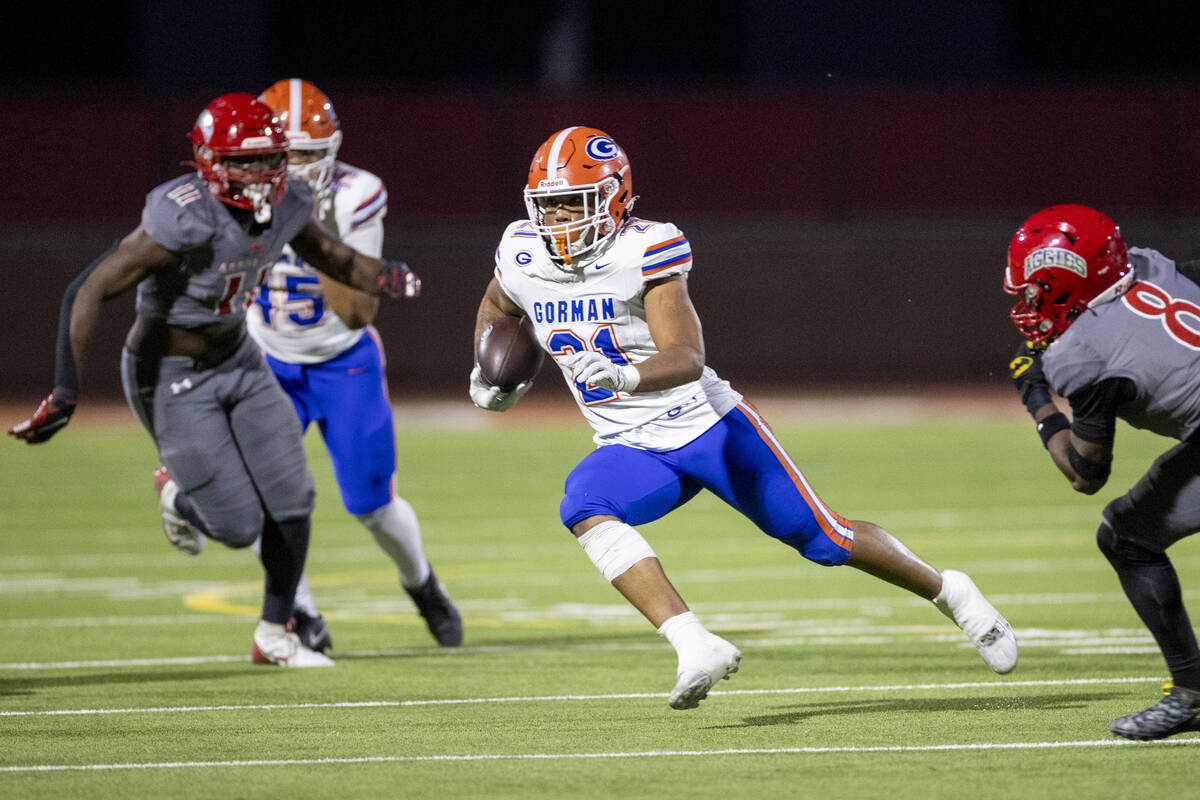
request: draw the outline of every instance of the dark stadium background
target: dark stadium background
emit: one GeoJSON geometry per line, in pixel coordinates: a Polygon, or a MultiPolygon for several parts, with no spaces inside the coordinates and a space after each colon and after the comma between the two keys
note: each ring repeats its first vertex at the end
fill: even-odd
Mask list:
{"type": "MultiPolygon", "coordinates": [[[[1200,30],[1186,4],[1111,2],[753,2],[400,2],[383,7],[234,0],[189,4],[143,0],[76,14],[28,7],[7,10],[0,59],[0,170],[7,191],[0,192],[0,315],[6,331],[0,365],[0,400],[34,403],[50,388],[59,300],[69,281],[111,242],[135,227],[145,192],[184,170],[191,123],[210,98],[231,91],[258,92],[280,77],[308,77],[330,94],[344,123],[343,159],[380,174],[390,191],[386,254],[408,260],[426,281],[422,299],[387,305],[379,318],[395,395],[465,393],[475,304],[489,277],[494,243],[507,222],[525,214],[520,194],[529,157],[550,132],[573,123],[597,126],[614,136],[631,157],[640,215],[677,222],[694,244],[692,294],[705,325],[710,364],[735,383],[797,392],[849,387],[1001,387],[1015,338],[1000,283],[1007,239],[1023,218],[1044,205],[1078,201],[1114,215],[1129,239],[1181,259],[1200,257],[1200,30]]],[[[120,398],[117,355],[132,312],[132,295],[111,303],[85,378],[84,397],[120,398]]]]}

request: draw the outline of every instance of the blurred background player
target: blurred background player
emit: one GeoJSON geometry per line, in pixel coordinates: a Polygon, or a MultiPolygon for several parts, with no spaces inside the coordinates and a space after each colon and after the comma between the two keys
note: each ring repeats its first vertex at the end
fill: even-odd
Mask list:
{"type": "Polygon", "coordinates": [[[1146,710],[1116,719],[1110,729],[1128,739],[1156,739],[1200,729],[1200,650],[1183,603],[1179,580],[1165,549],[1200,528],[1200,394],[1197,390],[1200,354],[1200,262],[1178,265],[1154,249],[1127,248],[1115,223],[1097,210],[1077,205],[1059,205],[1040,210],[1021,225],[1010,243],[1004,289],[1018,298],[1010,316],[1025,340],[1010,364],[1010,372],[1051,459],[1075,490],[1091,495],[1101,489],[1110,475],[1116,419],[1180,441],[1155,461],[1129,491],[1106,505],[1097,535],[1098,546],[1115,569],[1124,592],[1158,644],[1172,677],[1160,702],[1146,710]],[[1052,401],[1052,391],[1069,401],[1071,420],[1052,401]]]}
{"type": "MultiPolygon", "coordinates": [[[[418,519],[409,503],[395,494],[395,442],[385,374],[385,360],[380,339],[372,324],[378,309],[378,297],[337,282],[308,266],[287,246],[255,296],[256,303],[247,314],[248,331],[267,355],[267,362],[294,404],[303,429],[315,421],[329,451],[345,509],[366,527],[399,569],[400,581],[440,646],[458,646],[462,639],[461,617],[425,558],[418,519]]],[[[289,141],[288,171],[308,184],[316,199],[316,218],[328,232],[364,254],[381,256],[388,193],[378,176],[336,160],[343,133],[335,109],[326,95],[309,81],[294,78],[277,81],[259,97],[276,115],[289,141]]],[[[294,628],[309,647],[324,651],[332,640],[303,577],[298,591],[294,628]]]]}
{"type": "MultiPolygon", "coordinates": [[[[634,218],[630,163],[614,140],[598,129],[572,126],[553,134],[535,153],[524,192],[529,219],[510,223],[497,248],[495,272],[478,309],[475,338],[502,315],[529,315],[541,344],[557,362],[583,415],[593,427],[597,446],[568,476],[559,514],[601,573],[666,637],[677,653],[677,680],[668,701],[676,709],[695,708],[715,682],[737,671],[741,655],[736,646],[706,630],[669,582],[653,550],[633,526],[657,520],[706,488],[809,560],[826,565],[848,564],[930,600],[961,627],[995,673],[1007,673],[1015,667],[1018,649],[1012,629],[963,572],[935,570],[874,523],[844,520],[821,502],[756,410],[706,365],[701,326],[689,297],[686,277],[692,263],[689,241],[674,225],[634,218]]],[[[507,393],[485,382],[477,364],[470,376],[470,394],[478,407],[505,411],[529,389],[529,380],[507,393]]]]}
{"type": "Polygon", "coordinates": [[[362,255],[328,234],[313,219],[313,194],[303,181],[286,179],[287,140],[272,111],[250,94],[228,94],[215,99],[199,114],[191,134],[197,171],[166,182],[148,193],[140,225],[91,265],[68,287],[61,306],[54,389],[31,416],[8,432],[31,444],[44,442],[65,426],[76,407],[87,345],[100,318],[102,303],[137,287],[137,318],[127,337],[120,366],[128,404],[153,437],[165,470],[159,477],[160,508],[168,541],[185,552],[198,553],[209,536],[231,547],[245,547],[259,539],[266,576],[261,618],[253,636],[252,661],[298,667],[330,666],[333,662],[286,631],[308,546],[314,492],[301,441],[302,432],[286,398],[244,327],[247,299],[289,242],[310,263],[365,291],[402,295],[412,276],[404,265],[362,255]]]}

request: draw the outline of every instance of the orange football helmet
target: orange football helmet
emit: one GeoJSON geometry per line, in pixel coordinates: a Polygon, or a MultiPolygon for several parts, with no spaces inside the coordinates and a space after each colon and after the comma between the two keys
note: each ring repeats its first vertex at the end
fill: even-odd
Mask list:
{"type": "Polygon", "coordinates": [[[529,218],[546,247],[552,262],[561,268],[575,269],[597,258],[606,250],[629,217],[636,198],[632,192],[630,163],[626,155],[610,136],[595,128],[575,126],[558,131],[543,143],[533,157],[524,194],[529,218]],[[584,210],[581,219],[557,223],[549,217],[560,205],[584,210]]]}
{"type": "Polygon", "coordinates": [[[270,219],[271,205],[284,197],[285,187],[287,141],[271,109],[249,94],[234,93],[216,98],[201,111],[192,129],[191,136],[196,167],[212,193],[222,202],[235,207],[254,211],[256,219],[263,223],[270,219]]]}
{"type": "Polygon", "coordinates": [[[339,119],[327,95],[308,80],[292,78],[278,81],[263,92],[259,98],[275,113],[285,133],[291,150],[320,156],[312,160],[289,164],[289,172],[307,181],[319,199],[329,192],[337,154],[342,138],[339,119]]]}

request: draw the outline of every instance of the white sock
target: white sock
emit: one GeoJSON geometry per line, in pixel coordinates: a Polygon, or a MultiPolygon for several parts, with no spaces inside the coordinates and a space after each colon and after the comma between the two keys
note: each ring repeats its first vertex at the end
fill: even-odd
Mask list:
{"type": "MultiPolygon", "coordinates": [[[[312,593],[307,580],[306,573],[302,572],[295,594],[293,608],[313,617],[319,616],[312,593]]],[[[261,561],[261,535],[250,547],[261,561]]]]}
{"type": "Polygon", "coordinates": [[[703,646],[707,638],[710,634],[693,612],[687,611],[672,617],[662,624],[658,629],[658,633],[665,636],[668,641],[681,656],[685,651],[703,646]]]}
{"type": "Polygon", "coordinates": [[[281,636],[286,633],[286,629],[285,625],[278,623],[272,623],[260,618],[255,634],[257,636],[262,636],[266,637],[281,636]]]}
{"type": "Polygon", "coordinates": [[[418,520],[410,504],[401,497],[394,497],[389,503],[369,514],[357,515],[358,520],[371,532],[379,545],[395,563],[400,573],[400,581],[403,587],[413,589],[421,586],[428,580],[430,568],[424,552],[418,520]]]}
{"type": "Polygon", "coordinates": [[[949,619],[956,622],[955,613],[963,600],[956,573],[948,570],[942,573],[942,587],[939,593],[932,601],[937,608],[949,619]]]}

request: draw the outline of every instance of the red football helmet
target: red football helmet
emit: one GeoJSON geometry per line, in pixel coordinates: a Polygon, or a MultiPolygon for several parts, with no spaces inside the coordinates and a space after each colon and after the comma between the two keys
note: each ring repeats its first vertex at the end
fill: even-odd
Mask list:
{"type": "Polygon", "coordinates": [[[339,119],[327,95],[309,81],[296,78],[279,80],[263,92],[259,99],[273,110],[283,128],[293,154],[290,159],[289,172],[307,181],[317,196],[322,197],[330,190],[336,158],[342,139],[339,119]]]}
{"type": "Polygon", "coordinates": [[[546,246],[553,264],[560,267],[576,268],[598,257],[611,243],[631,212],[636,197],[632,194],[631,171],[628,158],[612,138],[598,129],[576,126],[557,131],[537,150],[531,163],[524,195],[530,220],[546,246]],[[582,219],[566,222],[555,222],[549,218],[560,205],[573,209],[583,208],[582,219]]]}
{"type": "Polygon", "coordinates": [[[280,200],[285,192],[287,140],[271,109],[250,94],[236,93],[215,98],[199,115],[191,133],[196,166],[200,175],[208,184],[210,191],[221,201],[235,207],[254,210],[257,221],[264,222],[270,219],[270,206],[280,200]]]}
{"type": "Polygon", "coordinates": [[[1041,210],[1025,221],[1016,232],[1008,249],[1008,260],[1004,289],[1019,298],[1009,315],[1021,334],[1032,343],[1049,342],[1061,335],[1085,310],[1120,296],[1133,281],[1133,271],[1128,259],[1126,245],[1116,224],[1100,212],[1082,205],[1058,205],[1041,210]]]}

